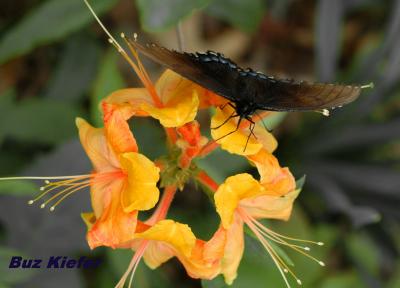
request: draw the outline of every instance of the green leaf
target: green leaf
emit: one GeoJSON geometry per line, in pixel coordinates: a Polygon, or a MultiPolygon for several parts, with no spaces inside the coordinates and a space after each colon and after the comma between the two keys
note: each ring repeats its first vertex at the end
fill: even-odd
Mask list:
{"type": "Polygon", "coordinates": [[[306,177],[306,175],[303,175],[302,177],[296,180],[296,190],[300,189],[300,191],[303,187],[305,183],[306,177]]]}
{"type": "Polygon", "coordinates": [[[33,195],[39,191],[37,186],[33,183],[31,181],[25,180],[1,180],[0,183],[0,195],[24,196],[33,195]]]}
{"type": "Polygon", "coordinates": [[[91,117],[93,121],[96,126],[102,126],[103,124],[101,113],[99,110],[99,104],[103,98],[115,90],[120,89],[124,87],[124,81],[120,72],[117,65],[117,62],[119,58],[119,54],[114,49],[110,49],[105,55],[100,66],[100,70],[96,78],[93,92],[91,95],[91,117]]]}
{"type": "Polygon", "coordinates": [[[10,269],[8,266],[12,257],[15,256],[19,256],[24,258],[28,258],[19,251],[2,246],[0,246],[0,263],[3,263],[0,266],[0,283],[4,285],[3,287],[7,285],[15,284],[24,282],[28,280],[35,274],[35,269],[10,269]]]}
{"type": "Polygon", "coordinates": [[[189,15],[196,9],[201,9],[207,6],[211,0],[190,0],[192,1],[184,0],[136,0],[139,11],[141,24],[143,29],[150,32],[159,32],[167,29],[177,24],[181,20],[189,15]]]}
{"type": "MultiPolygon", "coordinates": [[[[48,0],[31,11],[28,15],[24,15],[21,21],[7,32],[0,42],[0,64],[29,52],[38,46],[56,41],[75,31],[80,29],[95,19],[90,13],[82,0],[48,0]]],[[[117,0],[97,0],[92,2],[94,10],[100,15],[113,7],[117,0]]]]}
{"type": "Polygon", "coordinates": [[[320,287],[323,288],[361,288],[365,287],[365,285],[361,280],[359,276],[354,272],[349,272],[351,273],[345,273],[332,276],[324,280],[320,287]]]}
{"type": "Polygon", "coordinates": [[[211,280],[202,280],[201,282],[202,288],[221,288],[228,287],[228,286],[225,282],[223,276],[219,276],[211,280]]]}
{"type": "Polygon", "coordinates": [[[115,273],[115,274],[119,275],[123,276],[122,275],[126,270],[133,255],[133,252],[128,250],[106,250],[108,260],[115,273]]]}
{"type": "Polygon", "coordinates": [[[1,108],[0,121],[2,124],[0,127],[0,140],[5,137],[10,137],[17,140],[24,141],[29,141],[37,143],[56,144],[73,137],[76,133],[74,122],[75,117],[79,114],[77,109],[73,104],[54,101],[49,99],[29,99],[21,101],[15,103],[13,98],[13,93],[7,93],[1,96],[0,104],[1,108]],[[4,102],[5,106],[2,105],[4,102]]]}
{"type": "Polygon", "coordinates": [[[354,262],[361,266],[372,275],[377,276],[379,275],[379,271],[380,269],[378,248],[371,240],[366,234],[358,233],[356,234],[349,235],[346,240],[346,247],[348,251],[349,256],[353,259],[354,262]]]}
{"type": "Polygon", "coordinates": [[[257,28],[261,20],[265,10],[265,8],[262,0],[250,0],[246,1],[238,0],[214,0],[208,7],[206,11],[210,14],[229,23],[238,28],[246,32],[254,32],[257,28]]]}
{"type": "Polygon", "coordinates": [[[7,123],[9,119],[7,119],[8,116],[14,104],[13,101],[15,98],[15,91],[11,90],[4,91],[6,92],[1,95],[0,96],[0,144],[1,144],[4,138],[6,129],[6,123],[7,123]]]}
{"type": "Polygon", "coordinates": [[[86,33],[80,33],[68,38],[64,50],[62,54],[47,88],[44,97],[61,100],[72,101],[80,100],[88,90],[96,75],[98,67],[98,63],[100,58],[100,48],[95,39],[86,33]]]}
{"type": "Polygon", "coordinates": [[[400,287],[400,263],[398,260],[397,262],[396,268],[395,270],[392,277],[385,287],[388,288],[396,288],[400,287]]]}

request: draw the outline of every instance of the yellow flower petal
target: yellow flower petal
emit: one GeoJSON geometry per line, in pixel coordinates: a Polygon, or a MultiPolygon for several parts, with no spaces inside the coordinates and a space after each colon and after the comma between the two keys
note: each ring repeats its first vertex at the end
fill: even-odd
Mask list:
{"type": "Polygon", "coordinates": [[[150,94],[146,88],[129,88],[127,89],[121,89],[116,91],[112,93],[103,100],[104,102],[118,106],[118,108],[123,114],[125,119],[128,120],[132,115],[139,116],[148,116],[148,114],[141,109],[141,104],[146,103],[153,104],[150,94]]]}
{"type": "Polygon", "coordinates": [[[274,136],[269,132],[265,128],[265,127],[258,123],[257,122],[253,131],[257,138],[257,141],[262,144],[263,149],[264,149],[271,153],[277,148],[278,144],[278,143],[274,136]]]}
{"type": "Polygon", "coordinates": [[[191,251],[190,255],[185,255],[176,250],[175,247],[166,242],[154,241],[150,241],[143,256],[146,263],[150,268],[154,269],[156,268],[173,257],[177,257],[185,268],[188,275],[193,278],[212,279],[218,275],[221,271],[220,264],[222,258],[224,254],[226,239],[226,231],[220,227],[210,240],[206,242],[202,240],[197,239],[194,246],[191,251]]]}
{"type": "Polygon", "coordinates": [[[136,233],[135,236],[137,238],[156,241],[161,241],[170,245],[177,251],[186,257],[190,257],[192,250],[196,243],[196,239],[193,233],[188,225],[179,223],[171,220],[161,220],[147,230],[141,233],[136,233]]]}
{"type": "Polygon", "coordinates": [[[283,196],[275,196],[265,195],[250,199],[245,199],[241,201],[241,207],[246,210],[246,212],[255,218],[264,218],[273,219],[288,220],[291,214],[294,200],[296,199],[300,192],[300,189],[290,192],[283,196]]]}
{"type": "Polygon", "coordinates": [[[224,183],[220,185],[214,196],[215,203],[217,211],[221,219],[223,227],[226,229],[228,229],[232,222],[236,208],[239,206],[239,202],[243,199],[259,196],[264,192],[263,188],[258,181],[256,181],[250,174],[244,173],[243,174],[239,174],[227,178],[224,183]]]}
{"type": "Polygon", "coordinates": [[[159,120],[161,124],[165,127],[179,127],[185,124],[194,120],[196,116],[197,111],[199,104],[199,99],[195,90],[190,94],[180,98],[174,98],[169,101],[166,106],[162,108],[158,108],[152,105],[146,103],[142,104],[141,108],[148,113],[154,118],[159,120]]]}
{"type": "Polygon", "coordinates": [[[103,128],[94,128],[83,119],[78,117],[76,120],[76,124],[78,128],[80,140],[83,147],[92,163],[93,166],[96,172],[104,172],[117,169],[119,166],[118,160],[105,137],[103,128]]]}
{"type": "Polygon", "coordinates": [[[155,269],[157,268],[162,264],[166,262],[170,259],[175,256],[175,252],[173,248],[167,244],[163,242],[155,241],[150,241],[144,253],[143,258],[147,266],[151,268],[151,269],[155,269]]]}
{"type": "Polygon", "coordinates": [[[253,162],[256,166],[261,177],[260,182],[262,184],[266,191],[265,193],[269,195],[274,195],[281,196],[295,189],[295,180],[293,176],[287,168],[280,167],[279,163],[276,157],[267,151],[263,149],[256,154],[249,156],[248,159],[253,162]]]}
{"type": "MultiPolygon", "coordinates": [[[[250,155],[255,154],[262,148],[262,144],[252,135],[249,139],[250,132],[249,128],[236,130],[237,126],[238,117],[233,118],[223,124],[234,112],[233,108],[229,106],[225,106],[224,111],[217,107],[215,115],[211,118],[211,128],[218,127],[220,128],[216,129],[211,129],[211,133],[212,137],[217,143],[221,145],[221,148],[231,153],[241,155],[250,155]],[[248,140],[247,146],[245,145],[248,140]]],[[[247,121],[246,119],[241,121],[247,121]]]]}
{"type": "Polygon", "coordinates": [[[128,152],[137,152],[138,148],[134,137],[126,120],[122,112],[114,105],[104,102],[103,105],[104,118],[104,122],[106,137],[108,141],[113,148],[115,153],[118,154],[128,152]]]}
{"type": "Polygon", "coordinates": [[[198,95],[204,94],[207,90],[198,85],[191,81],[181,76],[175,72],[171,70],[167,69],[160,77],[157,82],[155,86],[156,90],[162,101],[166,106],[170,106],[171,102],[175,102],[191,96],[195,90],[198,95]]]}
{"type": "Polygon", "coordinates": [[[93,249],[99,246],[106,246],[114,248],[122,247],[126,247],[127,244],[134,239],[134,233],[137,221],[137,211],[127,213],[123,211],[121,204],[120,191],[120,187],[115,186],[115,190],[110,192],[107,203],[105,204],[101,215],[93,225],[87,235],[87,239],[89,246],[93,249]]]}
{"type": "Polygon", "coordinates": [[[143,155],[138,153],[131,152],[127,153],[121,154],[120,161],[122,169],[127,175],[127,183],[123,189],[122,194],[122,205],[125,212],[128,212],[136,210],[147,210],[153,208],[158,201],[159,197],[159,191],[157,187],[157,183],[159,179],[159,168],[150,160],[143,155]]]}
{"type": "Polygon", "coordinates": [[[231,285],[237,276],[237,270],[243,255],[244,247],[244,240],[243,223],[240,217],[236,216],[230,228],[226,231],[227,235],[227,241],[225,247],[224,255],[221,266],[221,272],[224,276],[225,282],[229,285],[231,285]]]}
{"type": "Polygon", "coordinates": [[[93,178],[91,179],[90,188],[91,202],[95,217],[100,218],[103,213],[104,208],[111,203],[112,199],[112,195],[113,191],[121,191],[124,186],[124,176],[122,172],[114,172],[116,173],[102,174],[95,174],[93,178]]]}
{"type": "Polygon", "coordinates": [[[224,229],[218,229],[217,231],[210,240],[206,242],[198,239],[195,246],[192,251],[190,257],[185,257],[184,255],[178,254],[177,256],[180,261],[184,266],[188,275],[193,278],[198,279],[198,278],[205,279],[212,279],[218,275],[221,271],[221,261],[224,255],[224,251],[226,242],[226,234],[224,229]]]}

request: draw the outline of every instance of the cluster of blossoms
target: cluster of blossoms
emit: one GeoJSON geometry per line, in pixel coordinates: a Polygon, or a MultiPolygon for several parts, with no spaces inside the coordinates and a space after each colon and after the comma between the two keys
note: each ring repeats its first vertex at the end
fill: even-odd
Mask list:
{"type": "MultiPolygon", "coordinates": [[[[274,243],[289,247],[307,256],[320,264],[325,264],[306,253],[311,249],[303,243],[322,245],[322,243],[296,239],[281,235],[264,226],[259,220],[266,219],[287,220],[291,214],[293,203],[300,191],[296,186],[295,179],[287,168],[282,168],[272,153],[277,147],[276,139],[257,122],[250,132],[248,121],[243,121],[237,130],[237,119],[228,117],[233,114],[233,109],[226,100],[169,70],[164,71],[156,83],[152,83],[135,50],[127,39],[130,55],[111,37],[110,41],[129,63],[143,84],[144,88],[131,88],[115,91],[101,102],[104,126],[97,129],[81,118],[76,120],[81,143],[93,165],[93,171],[86,175],[66,176],[52,182],[49,176],[41,189],[43,193],[28,203],[32,204],[41,199],[48,198],[40,207],[50,206],[51,211],[68,196],[89,186],[93,212],[81,214],[88,228],[87,241],[91,249],[102,245],[116,249],[131,249],[135,252],[127,270],[116,287],[123,287],[130,277],[129,288],[138,264],[142,258],[152,270],[175,256],[192,278],[211,279],[222,274],[227,284],[233,283],[244,251],[244,225],[257,238],[276,264],[287,286],[289,285],[286,275],[292,275],[298,284],[302,284],[276,249],[274,243]],[[167,218],[169,208],[176,192],[192,179],[199,182],[213,193],[215,207],[220,219],[220,225],[211,238],[207,240],[198,239],[187,225],[167,218]],[[259,180],[246,173],[230,176],[221,184],[216,183],[207,173],[196,166],[195,160],[209,154],[218,148],[244,157],[259,170],[259,180]],[[152,161],[142,154],[127,121],[133,117],[151,117],[159,121],[165,131],[169,149],[173,157],[165,157],[152,161]],[[210,122],[212,140],[200,134],[200,125],[196,120],[197,110],[215,107],[215,113],[210,122]],[[145,221],[139,221],[138,214],[142,211],[146,211],[156,207],[154,213],[145,221]]],[[[255,122],[262,117],[256,117],[255,122]]]]}
{"type": "Polygon", "coordinates": [[[227,284],[234,282],[244,249],[244,224],[248,227],[272,258],[289,287],[285,274],[289,273],[301,284],[284,260],[274,248],[273,242],[290,247],[324,265],[305,252],[311,249],[298,243],[307,242],[322,246],[322,243],[295,239],[278,234],[263,225],[259,219],[276,219],[287,220],[291,214],[293,203],[300,191],[296,186],[295,179],[287,168],[282,168],[272,153],[278,145],[275,138],[257,122],[250,133],[249,122],[241,123],[236,132],[237,119],[229,119],[233,109],[226,100],[169,70],[164,71],[154,86],[131,44],[127,41],[132,54],[132,58],[123,50],[118,50],[127,59],[145,88],[131,88],[115,91],[101,102],[104,128],[95,128],[79,117],[76,121],[81,143],[93,165],[93,171],[88,175],[67,176],[54,182],[47,181],[41,189],[43,193],[28,203],[32,204],[47,195],[54,194],[41,205],[42,209],[52,203],[49,210],[54,210],[56,206],[68,196],[89,186],[93,212],[81,214],[88,228],[87,239],[90,248],[105,246],[117,249],[133,249],[135,253],[129,266],[116,287],[123,287],[130,274],[129,287],[138,264],[142,258],[149,267],[154,269],[174,256],[178,259],[192,278],[211,279],[222,273],[227,284]],[[192,179],[200,182],[213,193],[216,210],[220,218],[220,225],[209,241],[198,239],[187,225],[167,218],[167,213],[176,192],[192,179]],[[153,162],[141,153],[127,121],[133,117],[151,117],[158,120],[165,130],[169,149],[177,157],[164,157],[153,162]],[[196,166],[195,160],[209,154],[219,147],[231,153],[241,155],[257,168],[260,178],[256,179],[248,173],[238,174],[227,178],[221,185],[217,184],[207,173],[196,166]],[[211,121],[212,141],[200,134],[200,124],[195,120],[198,110],[214,107],[216,111],[211,121]],[[157,207],[147,221],[140,221],[137,216],[141,212],[157,207]],[[160,200],[160,188],[163,192],[160,200]]]}

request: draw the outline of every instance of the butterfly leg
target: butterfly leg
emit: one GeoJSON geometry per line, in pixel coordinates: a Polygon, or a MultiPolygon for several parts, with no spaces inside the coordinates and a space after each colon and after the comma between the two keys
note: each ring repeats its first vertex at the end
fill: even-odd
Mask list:
{"type": "Polygon", "coordinates": [[[243,118],[241,117],[240,117],[237,124],[236,128],[232,131],[226,134],[221,137],[218,137],[220,138],[214,140],[214,141],[218,141],[234,133],[239,130],[240,125],[243,118]]]}
{"type": "Polygon", "coordinates": [[[255,113],[262,123],[265,129],[270,133],[274,130],[268,128],[263,120],[263,119],[260,115],[259,113],[255,112],[255,113]]]}
{"type": "Polygon", "coordinates": [[[224,125],[231,119],[239,116],[238,113],[237,115],[235,110],[228,118],[227,116],[227,119],[223,121],[224,122],[216,127],[210,127],[210,129],[217,129],[223,126],[224,125]]]}
{"type": "Polygon", "coordinates": [[[220,106],[220,109],[223,110],[224,110],[227,105],[228,105],[234,109],[236,110],[236,107],[230,102],[228,102],[220,106]]]}
{"type": "Polygon", "coordinates": [[[250,132],[247,138],[245,146],[243,151],[244,153],[246,149],[250,138],[252,134],[256,140],[257,138],[253,131],[255,127],[255,122],[249,117],[245,119],[250,122],[249,128],[250,132]]]}

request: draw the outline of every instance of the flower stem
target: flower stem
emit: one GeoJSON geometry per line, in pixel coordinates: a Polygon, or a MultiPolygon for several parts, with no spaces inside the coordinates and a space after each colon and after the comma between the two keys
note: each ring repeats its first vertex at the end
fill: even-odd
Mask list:
{"type": "Polygon", "coordinates": [[[212,191],[215,193],[219,186],[206,172],[202,170],[197,174],[196,178],[199,182],[207,187],[212,191]]]}
{"type": "Polygon", "coordinates": [[[207,145],[205,145],[199,154],[198,157],[203,157],[209,154],[217,148],[219,147],[219,145],[218,143],[214,141],[210,141],[207,145]]]}

